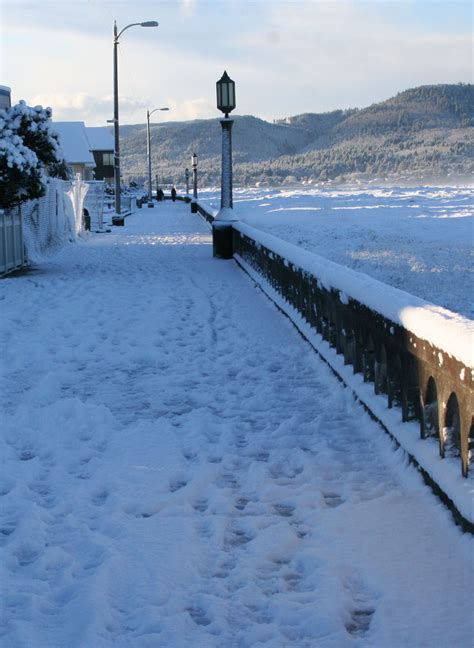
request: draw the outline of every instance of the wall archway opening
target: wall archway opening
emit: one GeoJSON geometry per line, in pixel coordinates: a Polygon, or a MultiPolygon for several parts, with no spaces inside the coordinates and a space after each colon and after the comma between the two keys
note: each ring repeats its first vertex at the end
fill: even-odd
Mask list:
{"type": "Polygon", "coordinates": [[[388,376],[387,355],[386,350],[384,345],[382,345],[378,354],[376,355],[374,377],[375,390],[375,394],[388,394],[388,376]]]}
{"type": "Polygon", "coordinates": [[[455,393],[453,392],[450,396],[446,408],[446,410],[443,431],[444,451],[446,456],[460,456],[460,415],[459,404],[455,393]]]}
{"type": "Polygon", "coordinates": [[[432,437],[439,437],[438,399],[436,383],[433,377],[430,377],[428,381],[423,406],[423,438],[432,437]]]}

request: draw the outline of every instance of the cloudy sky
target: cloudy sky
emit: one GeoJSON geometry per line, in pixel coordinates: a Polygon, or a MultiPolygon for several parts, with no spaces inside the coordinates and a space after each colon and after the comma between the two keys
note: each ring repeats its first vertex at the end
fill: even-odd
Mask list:
{"type": "Polygon", "coordinates": [[[215,83],[225,69],[236,82],[237,114],[252,114],[268,120],[308,112],[321,112],[339,108],[362,107],[387,98],[407,88],[425,84],[472,82],[472,8],[470,0],[173,0],[0,0],[0,84],[11,86],[13,102],[24,98],[29,104],[51,105],[56,120],[83,120],[88,125],[104,125],[113,113],[112,89],[113,20],[120,29],[130,23],[157,19],[159,28],[129,28],[119,41],[120,123],[144,123],[147,110],[167,105],[171,111],[154,114],[158,121],[216,117],[215,83]]]}

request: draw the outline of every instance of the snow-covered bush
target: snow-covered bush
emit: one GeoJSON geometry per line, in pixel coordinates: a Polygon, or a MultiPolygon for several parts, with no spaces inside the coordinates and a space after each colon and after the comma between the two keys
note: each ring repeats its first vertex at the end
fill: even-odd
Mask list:
{"type": "Polygon", "coordinates": [[[10,208],[22,202],[43,196],[46,190],[48,176],[66,178],[67,174],[65,162],[61,153],[57,137],[52,131],[51,120],[51,108],[33,107],[27,106],[23,100],[19,103],[0,112],[0,208],[10,208]]]}

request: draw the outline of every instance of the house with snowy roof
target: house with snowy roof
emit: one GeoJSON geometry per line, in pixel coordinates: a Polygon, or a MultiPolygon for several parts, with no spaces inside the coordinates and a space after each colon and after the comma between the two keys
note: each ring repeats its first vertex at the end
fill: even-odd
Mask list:
{"type": "Polygon", "coordinates": [[[95,160],[91,150],[84,122],[78,121],[74,122],[53,122],[53,130],[58,136],[60,146],[67,164],[75,176],[78,172],[84,180],[91,180],[94,178],[95,160]]]}
{"type": "Polygon", "coordinates": [[[7,86],[1,85],[0,86],[0,110],[2,109],[6,109],[10,107],[11,107],[11,88],[7,86]]]}
{"type": "Polygon", "coordinates": [[[114,139],[109,129],[105,127],[86,127],[86,133],[95,162],[95,180],[104,180],[107,184],[112,185],[114,177],[114,139]]]}

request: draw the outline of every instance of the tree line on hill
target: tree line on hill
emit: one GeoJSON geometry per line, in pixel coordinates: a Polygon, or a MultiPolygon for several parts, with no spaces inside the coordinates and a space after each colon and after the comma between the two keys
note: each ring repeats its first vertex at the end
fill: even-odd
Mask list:
{"type": "MultiPolygon", "coordinates": [[[[270,123],[251,116],[236,116],[233,131],[234,182],[238,185],[338,182],[375,179],[400,182],[433,181],[472,181],[474,170],[474,85],[461,83],[418,87],[402,92],[390,99],[363,109],[338,110],[322,114],[307,114],[289,117],[270,123]]],[[[218,119],[152,125],[152,165],[160,183],[182,183],[193,152],[199,155],[199,181],[201,185],[217,185],[220,181],[220,125],[218,119]]],[[[146,125],[122,126],[122,168],[126,179],[144,182],[146,178],[146,125]]]]}

